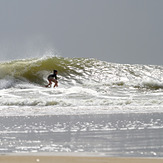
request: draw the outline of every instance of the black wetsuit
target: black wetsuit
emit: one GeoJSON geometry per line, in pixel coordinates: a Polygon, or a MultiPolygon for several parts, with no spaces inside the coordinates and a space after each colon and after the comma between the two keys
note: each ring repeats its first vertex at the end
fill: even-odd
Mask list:
{"type": "Polygon", "coordinates": [[[57,81],[57,75],[56,74],[52,74],[48,76],[48,80],[49,79],[55,78],[57,81]]]}

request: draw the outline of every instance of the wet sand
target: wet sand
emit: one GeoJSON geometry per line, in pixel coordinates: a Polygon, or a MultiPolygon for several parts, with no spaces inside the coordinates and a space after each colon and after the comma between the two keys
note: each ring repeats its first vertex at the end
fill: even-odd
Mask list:
{"type": "Polygon", "coordinates": [[[0,163],[19,163],[17,162],[26,163],[55,163],[53,162],[60,163],[162,163],[163,161],[163,159],[153,158],[127,158],[109,157],[91,157],[85,156],[87,157],[73,156],[0,156],[0,163]]]}
{"type": "Polygon", "coordinates": [[[66,156],[0,156],[0,163],[19,163],[17,162],[26,163],[55,163],[53,162],[62,163],[162,163],[163,161],[163,159],[151,158],[129,158],[107,157],[88,157],[66,156]]]}

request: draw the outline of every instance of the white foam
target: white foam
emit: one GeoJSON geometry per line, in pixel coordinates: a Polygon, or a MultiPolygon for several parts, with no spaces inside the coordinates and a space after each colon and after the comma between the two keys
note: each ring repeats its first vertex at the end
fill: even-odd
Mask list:
{"type": "Polygon", "coordinates": [[[8,106],[10,107],[4,106],[0,106],[0,116],[35,116],[54,115],[80,115],[99,114],[114,114],[125,113],[123,114],[130,113],[157,113],[155,112],[163,113],[163,107],[151,106],[110,106],[93,106],[85,107],[87,106],[65,107],[61,107],[47,106],[43,107],[37,106],[29,107],[31,106],[8,106]]]}
{"type": "Polygon", "coordinates": [[[153,89],[163,89],[163,82],[158,81],[158,80],[149,79],[147,80],[142,82],[143,85],[148,88],[153,89]]]}
{"type": "Polygon", "coordinates": [[[13,86],[14,86],[14,79],[12,79],[8,77],[7,77],[3,79],[0,79],[0,89],[4,89],[9,88],[13,86]]]}
{"type": "Polygon", "coordinates": [[[129,88],[120,90],[122,89],[117,86],[115,87],[106,86],[102,86],[92,85],[92,87],[85,85],[66,87],[68,86],[61,85],[57,88],[45,88],[37,86],[30,84],[19,83],[12,88],[0,90],[0,94],[1,98],[0,99],[0,104],[4,106],[52,106],[63,107],[70,106],[74,107],[83,106],[87,107],[96,106],[152,106],[163,106],[163,94],[161,90],[149,92],[143,92],[136,89],[131,89],[129,88]]]}

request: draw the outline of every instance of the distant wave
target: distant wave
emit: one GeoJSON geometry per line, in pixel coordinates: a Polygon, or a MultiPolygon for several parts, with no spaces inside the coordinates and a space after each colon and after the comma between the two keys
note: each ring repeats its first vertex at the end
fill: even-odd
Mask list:
{"type": "Polygon", "coordinates": [[[162,74],[163,70],[163,66],[145,65],[141,65],[119,64],[106,62],[95,59],[81,58],[75,58],[53,57],[44,57],[42,58],[36,58],[20,60],[15,60],[13,61],[0,63],[0,89],[13,87],[17,82],[27,82],[40,85],[43,85],[46,81],[47,76],[54,70],[52,69],[58,69],[59,75],[60,83],[70,85],[76,84],[95,83],[103,86],[108,85],[113,87],[115,86],[139,88],[158,89],[163,88],[163,76],[162,74]]]}

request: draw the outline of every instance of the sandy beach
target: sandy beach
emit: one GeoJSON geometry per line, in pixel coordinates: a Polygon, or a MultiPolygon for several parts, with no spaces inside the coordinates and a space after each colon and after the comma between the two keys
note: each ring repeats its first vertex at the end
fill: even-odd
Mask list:
{"type": "Polygon", "coordinates": [[[0,156],[0,163],[19,163],[17,162],[26,163],[55,163],[53,162],[62,163],[162,163],[163,161],[163,159],[151,158],[127,158],[109,157],[89,157],[71,156],[0,156]]]}

